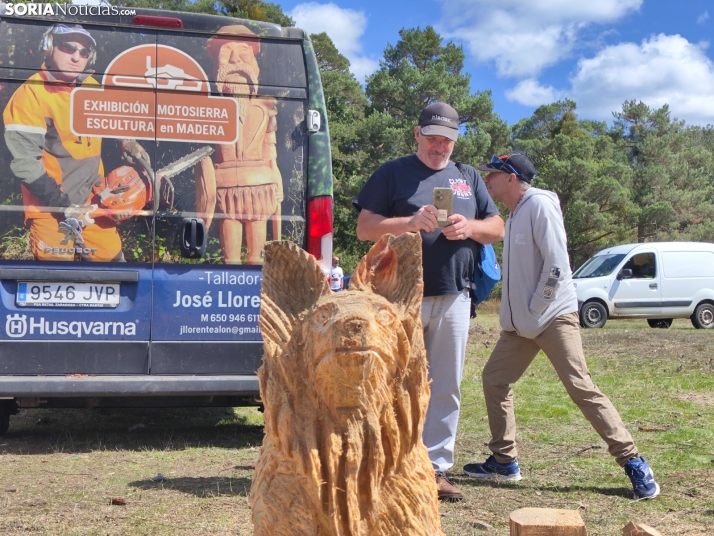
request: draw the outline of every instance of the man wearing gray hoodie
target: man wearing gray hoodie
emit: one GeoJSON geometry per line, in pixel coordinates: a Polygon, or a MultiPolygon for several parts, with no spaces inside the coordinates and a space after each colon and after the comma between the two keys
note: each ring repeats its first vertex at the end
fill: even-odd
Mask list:
{"type": "Polygon", "coordinates": [[[505,204],[510,211],[505,231],[502,269],[503,283],[500,313],[501,334],[495,348],[483,370],[483,387],[492,438],[488,446],[493,453],[484,463],[467,464],[463,470],[471,477],[507,480],[522,480],[517,461],[516,434],[512,386],[524,373],[541,349],[548,357],[571,398],[608,446],[610,453],[630,478],[636,499],[656,498],[660,490],[646,461],[641,458],[632,438],[611,402],[594,384],[586,364],[579,331],[577,295],[574,288],[567,250],[567,239],[558,197],[552,192],[532,187],[530,183],[536,174],[535,168],[527,157],[517,152],[494,157],[489,164],[478,166],[479,170],[488,172],[484,181],[492,198],[505,204]]]}

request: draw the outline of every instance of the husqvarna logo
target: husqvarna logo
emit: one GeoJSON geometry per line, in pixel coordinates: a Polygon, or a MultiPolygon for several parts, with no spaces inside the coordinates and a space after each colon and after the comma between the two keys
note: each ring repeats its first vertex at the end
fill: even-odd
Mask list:
{"type": "Polygon", "coordinates": [[[7,336],[13,338],[19,338],[24,337],[27,332],[27,324],[26,320],[27,316],[17,313],[13,315],[8,314],[5,328],[7,336]]]}
{"type": "Polygon", "coordinates": [[[70,335],[79,338],[86,336],[135,336],[139,322],[103,321],[65,321],[47,320],[43,317],[30,317],[28,322],[27,315],[16,314],[7,316],[6,325],[6,335],[11,338],[21,338],[27,335],[70,335]]]}
{"type": "Polygon", "coordinates": [[[11,339],[19,339],[27,335],[73,335],[80,340],[83,336],[96,335],[110,336],[115,335],[132,337],[136,335],[136,329],[139,324],[138,319],[134,322],[94,321],[87,322],[59,320],[45,320],[45,318],[30,317],[28,321],[27,315],[16,314],[8,315],[5,324],[5,332],[11,339]]]}

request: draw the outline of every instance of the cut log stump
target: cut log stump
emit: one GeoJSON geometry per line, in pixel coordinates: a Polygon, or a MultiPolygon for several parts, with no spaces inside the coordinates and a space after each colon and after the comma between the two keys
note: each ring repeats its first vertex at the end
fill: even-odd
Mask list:
{"type": "Polygon", "coordinates": [[[636,524],[630,521],[622,530],[623,536],[662,536],[661,532],[654,528],[644,524],[636,524]]]}
{"type": "Polygon", "coordinates": [[[535,508],[523,508],[510,513],[510,536],[587,536],[587,531],[584,523],[578,511],[574,510],[535,508]]]}

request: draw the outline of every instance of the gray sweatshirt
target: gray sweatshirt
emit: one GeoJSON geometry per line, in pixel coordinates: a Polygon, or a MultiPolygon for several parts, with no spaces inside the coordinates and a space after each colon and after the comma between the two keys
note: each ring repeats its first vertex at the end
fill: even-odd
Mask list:
{"type": "Polygon", "coordinates": [[[506,224],[503,254],[503,283],[500,313],[500,323],[503,330],[516,332],[520,336],[532,339],[539,335],[559,316],[577,311],[577,295],[573,284],[567,249],[567,239],[558,197],[554,192],[531,187],[510,215],[506,224]]]}

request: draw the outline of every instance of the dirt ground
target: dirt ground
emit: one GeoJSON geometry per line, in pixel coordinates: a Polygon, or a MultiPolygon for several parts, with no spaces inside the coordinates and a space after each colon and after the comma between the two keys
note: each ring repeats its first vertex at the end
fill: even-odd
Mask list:
{"type": "MultiPolygon", "coordinates": [[[[596,382],[618,408],[636,443],[650,463],[662,488],[661,496],[653,501],[633,501],[630,484],[608,455],[606,444],[592,432],[577,411],[570,412],[574,420],[546,417],[536,423],[519,415],[519,404],[541,404],[533,395],[546,384],[549,388],[558,383],[546,358],[538,357],[529,371],[535,385],[515,388],[521,470],[525,479],[518,483],[495,483],[479,481],[458,474],[463,462],[483,460],[489,453],[485,443],[490,436],[485,425],[471,431],[468,410],[462,413],[462,437],[457,438],[457,462],[452,480],[466,493],[462,503],[442,504],[442,524],[445,534],[462,535],[490,534],[509,535],[508,513],[526,507],[559,508],[579,511],[586,524],[589,536],[621,536],[623,526],[629,521],[651,525],[665,535],[686,534],[714,535],[714,349],[711,332],[693,329],[689,320],[676,320],[670,330],[650,329],[643,319],[608,322],[606,329],[581,331],[588,364],[596,382]],[[518,396],[526,389],[525,401],[518,396]],[[649,399],[643,403],[643,391],[649,399]],[[612,383],[603,380],[616,377],[612,383]]],[[[499,329],[491,314],[472,327],[471,345],[479,348],[468,361],[466,375],[477,377],[498,337],[499,329]]],[[[562,392],[560,398],[567,405],[572,404],[562,392]]]]}
{"type": "MultiPolygon", "coordinates": [[[[497,319],[488,311],[473,325],[463,388],[463,408],[453,479],[467,497],[460,503],[441,503],[442,524],[445,535],[509,535],[508,514],[515,509],[532,506],[578,510],[585,521],[590,536],[619,536],[627,520],[650,524],[665,534],[714,534],[714,356],[711,332],[692,329],[689,323],[677,320],[670,330],[649,329],[644,321],[609,322],[604,330],[583,330],[584,347],[594,379],[615,403],[662,486],[662,496],[654,501],[633,502],[628,480],[607,454],[607,448],[572,406],[546,360],[539,357],[516,387],[520,458],[524,481],[499,485],[467,478],[460,473],[461,465],[487,456],[488,429],[480,386],[480,371],[498,337],[497,319]]],[[[92,408],[73,410],[26,410],[12,419],[10,432],[0,439],[0,535],[146,535],[252,535],[248,497],[253,469],[262,439],[262,417],[256,409],[102,410],[92,408]]]]}

